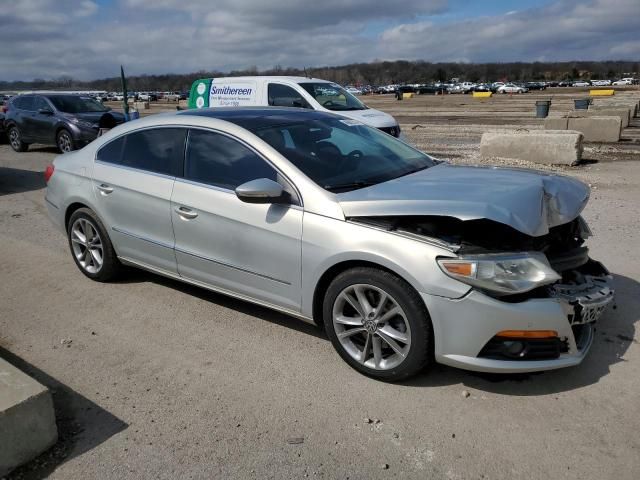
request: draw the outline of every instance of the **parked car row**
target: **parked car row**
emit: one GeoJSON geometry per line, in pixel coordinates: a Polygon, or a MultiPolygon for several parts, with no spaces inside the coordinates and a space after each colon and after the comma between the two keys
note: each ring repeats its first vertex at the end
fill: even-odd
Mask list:
{"type": "MultiPolygon", "coordinates": [[[[163,92],[155,91],[154,92],[148,91],[141,91],[137,92],[128,92],[127,97],[136,101],[153,101],[164,100],[169,101],[188,100],[188,92],[168,91],[163,92]]],[[[109,92],[101,95],[95,97],[101,101],[123,101],[125,95],[121,92],[109,92]]]]}
{"type": "Polygon", "coordinates": [[[430,94],[456,93],[466,94],[474,92],[513,93],[524,93],[534,90],[544,90],[550,87],[572,87],[607,86],[613,85],[620,86],[638,84],[637,80],[629,77],[614,81],[609,80],[571,81],[543,81],[509,82],[477,83],[464,81],[438,82],[423,84],[419,83],[413,84],[393,84],[381,86],[362,85],[354,86],[350,85],[346,87],[352,94],[394,94],[398,92],[405,93],[430,94]]]}

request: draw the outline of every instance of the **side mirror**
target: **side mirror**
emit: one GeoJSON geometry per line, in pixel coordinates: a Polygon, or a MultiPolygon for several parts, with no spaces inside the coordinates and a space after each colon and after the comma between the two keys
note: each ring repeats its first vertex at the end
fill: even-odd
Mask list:
{"type": "Polygon", "coordinates": [[[39,115],[40,114],[47,115],[53,115],[53,111],[48,108],[42,108],[38,110],[39,115]]]}
{"type": "Polygon", "coordinates": [[[247,203],[288,203],[287,199],[287,195],[282,186],[278,183],[272,180],[265,178],[261,178],[244,183],[235,189],[235,193],[240,200],[247,203]]]}

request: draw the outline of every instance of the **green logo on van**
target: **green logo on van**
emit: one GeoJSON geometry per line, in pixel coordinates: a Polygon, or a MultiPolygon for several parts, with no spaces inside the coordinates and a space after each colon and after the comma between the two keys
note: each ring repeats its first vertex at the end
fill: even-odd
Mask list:
{"type": "Polygon", "coordinates": [[[195,81],[192,85],[189,97],[189,102],[188,107],[193,109],[208,108],[209,106],[209,94],[211,86],[213,80],[211,77],[206,79],[200,79],[195,81]]]}

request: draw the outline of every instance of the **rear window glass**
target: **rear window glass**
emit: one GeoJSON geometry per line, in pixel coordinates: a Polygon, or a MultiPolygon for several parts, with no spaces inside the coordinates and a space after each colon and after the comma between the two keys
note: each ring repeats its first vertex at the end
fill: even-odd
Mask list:
{"type": "Polygon", "coordinates": [[[34,98],[35,97],[29,96],[20,96],[15,99],[12,103],[14,104],[16,108],[24,110],[29,110],[29,111],[33,110],[34,98]]]}
{"type": "Polygon", "coordinates": [[[98,160],[137,169],[173,176],[181,176],[182,172],[185,143],[187,129],[181,128],[158,128],[134,132],[114,140],[100,149],[97,156],[98,160]]]}

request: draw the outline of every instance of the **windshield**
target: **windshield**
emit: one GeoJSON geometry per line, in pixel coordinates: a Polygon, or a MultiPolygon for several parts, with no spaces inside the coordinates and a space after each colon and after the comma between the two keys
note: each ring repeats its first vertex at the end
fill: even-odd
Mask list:
{"type": "Polygon", "coordinates": [[[337,193],[353,190],[380,183],[433,166],[434,162],[430,157],[387,134],[353,120],[336,118],[311,120],[259,129],[253,132],[274,148],[316,183],[325,189],[337,193]]]}
{"type": "Polygon", "coordinates": [[[331,83],[306,83],[299,83],[321,106],[333,111],[341,111],[364,110],[368,108],[358,99],[339,85],[331,83]]]}
{"type": "Polygon", "coordinates": [[[69,113],[105,112],[109,110],[104,105],[90,97],[84,97],[68,95],[50,96],[48,97],[58,111],[69,113]]]}

